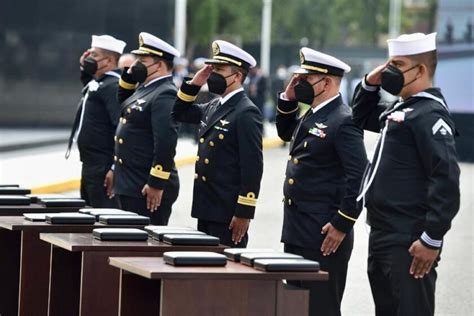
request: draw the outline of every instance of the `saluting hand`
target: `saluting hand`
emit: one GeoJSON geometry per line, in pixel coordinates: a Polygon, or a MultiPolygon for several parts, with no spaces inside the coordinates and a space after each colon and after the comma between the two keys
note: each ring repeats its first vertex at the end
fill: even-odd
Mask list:
{"type": "Polygon", "coordinates": [[[84,64],[84,59],[88,57],[90,54],[91,53],[89,49],[85,51],[84,52],[81,56],[79,62],[81,66],[84,64]]]}
{"type": "Polygon", "coordinates": [[[389,65],[390,61],[390,59],[383,64],[378,66],[369,73],[366,78],[367,83],[370,85],[378,86],[381,85],[381,75],[383,70],[389,65]]]}
{"type": "Polygon", "coordinates": [[[206,65],[197,72],[192,79],[190,83],[191,85],[202,86],[207,83],[207,80],[212,72],[213,68],[211,65],[206,65]]]}
{"type": "Polygon", "coordinates": [[[424,275],[429,273],[434,262],[437,258],[439,254],[439,249],[431,249],[426,247],[422,244],[420,240],[414,241],[409,249],[410,254],[413,258],[412,263],[410,267],[410,274],[414,276],[415,279],[422,278],[424,277],[424,275]]]}
{"type": "Polygon", "coordinates": [[[110,200],[111,199],[115,196],[114,195],[112,190],[113,184],[113,171],[111,170],[109,170],[106,174],[104,181],[104,186],[106,190],[106,193],[110,200]]]}
{"type": "Polygon", "coordinates": [[[321,249],[323,256],[327,256],[331,254],[331,253],[335,253],[343,240],[345,238],[346,234],[336,229],[331,223],[327,223],[322,229],[321,234],[326,234],[326,236],[322,244],[321,249]]]}
{"type": "Polygon", "coordinates": [[[143,187],[142,191],[142,195],[147,197],[147,209],[151,212],[153,213],[160,206],[163,193],[163,190],[151,187],[147,184],[143,187]]]}
{"type": "Polygon", "coordinates": [[[232,241],[236,244],[240,243],[242,239],[245,235],[249,227],[250,219],[245,218],[241,218],[234,216],[231,221],[229,226],[229,230],[232,230],[232,241]]]}
{"type": "Polygon", "coordinates": [[[285,90],[285,94],[287,99],[291,101],[297,100],[296,99],[295,93],[294,89],[296,85],[300,80],[300,78],[298,75],[294,75],[288,84],[285,90]]]}

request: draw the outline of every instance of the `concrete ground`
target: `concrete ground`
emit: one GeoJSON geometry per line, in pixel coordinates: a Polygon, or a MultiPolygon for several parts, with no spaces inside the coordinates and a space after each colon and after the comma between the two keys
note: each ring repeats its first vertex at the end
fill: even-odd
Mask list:
{"type": "MultiPolygon", "coordinates": [[[[474,272],[473,259],[474,248],[473,243],[474,177],[474,164],[465,164],[461,163],[461,209],[446,237],[442,258],[438,271],[436,315],[440,316],[457,315],[462,316],[473,315],[474,309],[473,276],[474,272]]],[[[19,183],[28,187],[33,187],[80,176],[80,166],[76,150],[67,162],[64,158],[65,144],[60,146],[53,146],[0,154],[0,183],[19,183]]],[[[288,147],[278,147],[265,150],[264,155],[265,168],[255,219],[251,222],[249,247],[265,247],[281,249],[280,237],[282,222],[282,187],[288,152],[288,147]]],[[[374,308],[366,272],[368,229],[362,219],[355,224],[355,243],[350,263],[346,290],[342,306],[343,314],[351,316],[374,315],[374,308]]],[[[194,165],[186,165],[178,169],[181,185],[181,190],[170,220],[170,225],[196,225],[196,221],[190,217],[190,212],[192,197],[192,186],[194,179],[194,165]]],[[[196,146],[189,140],[180,140],[177,157],[182,158],[196,153],[196,146]]],[[[373,145],[375,138],[373,134],[368,134],[366,144],[369,152],[373,145]]],[[[72,191],[68,194],[78,195],[78,191],[72,191]]]]}

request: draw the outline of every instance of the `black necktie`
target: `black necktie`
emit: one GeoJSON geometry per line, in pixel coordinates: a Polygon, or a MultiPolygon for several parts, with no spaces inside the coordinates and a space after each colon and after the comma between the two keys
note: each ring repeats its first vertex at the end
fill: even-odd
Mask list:
{"type": "Polygon", "coordinates": [[[207,122],[209,122],[214,114],[221,105],[221,103],[220,101],[211,105],[207,115],[207,122]]]}

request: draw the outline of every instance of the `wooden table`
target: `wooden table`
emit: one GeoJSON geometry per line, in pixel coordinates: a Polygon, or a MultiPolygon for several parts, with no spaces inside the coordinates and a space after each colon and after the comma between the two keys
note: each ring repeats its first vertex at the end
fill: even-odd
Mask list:
{"type": "Polygon", "coordinates": [[[90,316],[99,315],[104,316],[111,315],[116,316],[118,311],[120,271],[108,264],[108,258],[114,256],[126,257],[135,256],[162,256],[163,252],[174,250],[185,251],[209,251],[222,252],[227,247],[223,245],[215,246],[173,246],[150,239],[141,242],[107,241],[94,240],[91,234],[41,234],[41,239],[50,243],[52,248],[51,253],[49,300],[49,316],[62,315],[75,315],[90,316]]]}
{"type": "Polygon", "coordinates": [[[73,232],[78,233],[91,232],[94,228],[113,227],[118,226],[105,225],[97,223],[93,225],[76,225],[48,224],[44,222],[33,222],[24,220],[23,216],[0,216],[0,315],[47,315],[50,260],[51,248],[49,244],[39,239],[40,233],[47,232],[56,233],[73,232]]]}
{"type": "Polygon", "coordinates": [[[45,213],[66,212],[76,212],[80,209],[86,207],[45,207],[43,204],[33,203],[29,205],[0,205],[0,216],[18,216],[24,213],[45,213]]]}
{"type": "Polygon", "coordinates": [[[262,316],[289,316],[308,315],[309,299],[309,291],[284,284],[281,280],[311,280],[324,281],[328,279],[328,274],[324,272],[263,272],[239,263],[229,261],[225,267],[175,267],[164,263],[163,258],[135,257],[124,258],[110,257],[110,264],[121,270],[120,315],[152,315],[171,316],[178,315],[195,316],[199,315],[214,316],[224,315],[229,316],[249,315],[262,316]]]}

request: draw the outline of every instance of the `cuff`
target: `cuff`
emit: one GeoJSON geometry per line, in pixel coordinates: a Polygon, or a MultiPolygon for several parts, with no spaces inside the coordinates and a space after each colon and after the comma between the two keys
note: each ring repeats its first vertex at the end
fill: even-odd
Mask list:
{"type": "Polygon", "coordinates": [[[183,82],[177,94],[177,97],[181,100],[185,102],[194,102],[197,97],[198,94],[201,87],[199,86],[189,84],[187,81],[183,81],[183,82]]]}
{"type": "Polygon", "coordinates": [[[170,178],[171,172],[169,172],[163,171],[163,167],[160,165],[155,165],[155,166],[151,168],[148,180],[148,184],[153,187],[155,188],[162,189],[164,188],[169,178],[170,178]]]}
{"type": "Polygon", "coordinates": [[[336,229],[347,234],[348,233],[350,232],[357,219],[350,216],[339,210],[336,215],[332,218],[331,223],[336,229]]]}
{"type": "Polygon", "coordinates": [[[370,85],[366,80],[367,75],[366,74],[361,82],[361,85],[364,90],[372,92],[377,91],[379,88],[379,86],[375,85],[370,85]]]}
{"type": "Polygon", "coordinates": [[[425,232],[424,231],[420,238],[421,243],[428,248],[433,249],[437,249],[441,248],[442,244],[442,240],[439,240],[433,239],[425,232]]]}
{"type": "Polygon", "coordinates": [[[290,114],[295,112],[298,111],[298,102],[296,101],[291,101],[287,99],[286,98],[286,94],[283,92],[278,94],[278,100],[277,111],[282,114],[290,114]]]}
{"type": "Polygon", "coordinates": [[[257,200],[256,196],[254,192],[249,192],[245,195],[247,196],[239,195],[238,198],[237,203],[237,207],[234,215],[237,217],[244,218],[253,219],[255,211],[257,200]]]}
{"type": "Polygon", "coordinates": [[[121,77],[119,81],[119,86],[124,89],[129,90],[135,90],[138,84],[139,83],[132,79],[131,74],[128,74],[127,70],[130,68],[126,67],[123,71],[121,77]]]}

